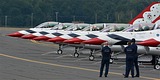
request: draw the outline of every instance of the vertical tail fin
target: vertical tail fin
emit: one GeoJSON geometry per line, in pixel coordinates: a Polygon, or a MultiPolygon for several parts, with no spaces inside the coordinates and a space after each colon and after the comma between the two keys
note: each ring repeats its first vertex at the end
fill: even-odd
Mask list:
{"type": "Polygon", "coordinates": [[[151,4],[146,8],[139,14],[133,19],[129,22],[129,24],[133,24],[144,23],[153,23],[158,22],[156,21],[160,19],[160,18],[158,18],[160,15],[160,2],[154,2],[151,4]]]}

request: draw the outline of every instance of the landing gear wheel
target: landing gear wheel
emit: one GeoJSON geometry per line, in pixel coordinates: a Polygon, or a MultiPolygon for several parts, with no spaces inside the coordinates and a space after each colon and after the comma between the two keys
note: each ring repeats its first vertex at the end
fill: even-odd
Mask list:
{"type": "Polygon", "coordinates": [[[90,61],[93,61],[95,57],[92,55],[90,55],[89,58],[90,61]]]}
{"type": "Polygon", "coordinates": [[[156,69],[160,69],[160,56],[156,56],[155,59],[155,63],[154,68],[156,69]]]}
{"type": "Polygon", "coordinates": [[[110,62],[110,64],[113,64],[113,59],[111,57],[110,62]]]}
{"type": "Polygon", "coordinates": [[[158,69],[156,70],[160,69],[160,65],[156,64],[158,65],[155,65],[155,69],[158,69]]]}
{"type": "Polygon", "coordinates": [[[78,53],[74,53],[74,57],[78,58],[79,56],[79,54],[78,53]]]}
{"type": "Polygon", "coordinates": [[[59,54],[62,54],[63,52],[63,51],[59,49],[60,50],[57,50],[58,55],[59,54]]]}
{"type": "Polygon", "coordinates": [[[139,63],[141,62],[138,62],[138,66],[142,64],[142,63],[143,62],[139,63]]]}

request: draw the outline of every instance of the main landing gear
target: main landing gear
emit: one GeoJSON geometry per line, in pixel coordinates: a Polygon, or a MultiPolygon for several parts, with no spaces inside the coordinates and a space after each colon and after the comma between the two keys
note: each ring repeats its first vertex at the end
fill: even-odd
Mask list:
{"type": "MultiPolygon", "coordinates": [[[[90,53],[89,60],[92,61],[95,59],[94,54],[93,56],[94,50],[91,50],[90,53]]],[[[78,54],[79,48],[77,47],[75,47],[74,57],[78,58],[79,56],[79,52],[78,54]]]]}
{"type": "Polygon", "coordinates": [[[154,69],[160,69],[160,56],[155,56],[153,59],[155,60],[154,69]]]}
{"type": "Polygon", "coordinates": [[[63,53],[62,48],[63,45],[61,44],[59,44],[59,49],[57,50],[57,54],[62,54],[63,53]]]}
{"type": "Polygon", "coordinates": [[[94,54],[93,56],[94,50],[91,49],[90,52],[89,60],[92,61],[95,59],[94,54]]]}
{"type": "Polygon", "coordinates": [[[75,47],[74,57],[78,58],[79,57],[78,48],[79,47],[75,47]]]}

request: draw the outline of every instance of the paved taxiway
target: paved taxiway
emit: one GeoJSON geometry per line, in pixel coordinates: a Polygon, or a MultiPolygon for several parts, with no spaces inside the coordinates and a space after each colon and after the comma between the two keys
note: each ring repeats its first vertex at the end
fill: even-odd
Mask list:
{"type": "Polygon", "coordinates": [[[152,65],[141,65],[140,68],[141,77],[139,78],[133,78],[129,77],[129,79],[124,79],[122,75],[124,71],[125,66],[125,63],[117,62],[113,64],[110,65],[110,72],[107,78],[104,77],[100,78],[98,76],[99,74],[100,58],[96,58],[96,60],[94,61],[89,61],[88,58],[88,54],[82,55],[81,54],[79,58],[73,58],[72,54],[74,50],[72,49],[68,49],[64,51],[64,54],[60,55],[56,54],[56,50],[58,47],[57,45],[50,43],[39,43],[32,41],[16,38],[5,36],[6,34],[19,30],[15,29],[0,28],[0,80],[104,80],[108,79],[109,80],[160,80],[160,70],[154,70],[152,65]]]}

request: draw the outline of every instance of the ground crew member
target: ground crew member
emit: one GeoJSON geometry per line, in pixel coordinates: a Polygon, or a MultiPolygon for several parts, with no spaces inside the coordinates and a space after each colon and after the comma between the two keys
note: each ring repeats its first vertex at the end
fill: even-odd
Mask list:
{"type": "Polygon", "coordinates": [[[133,49],[134,53],[134,63],[136,71],[136,73],[135,77],[139,77],[140,76],[139,71],[138,59],[137,46],[135,43],[135,39],[134,38],[131,40],[132,44],[133,45],[131,45],[133,49]]]}
{"type": "Polygon", "coordinates": [[[131,72],[132,78],[134,78],[134,62],[133,64],[134,60],[134,56],[133,49],[131,45],[131,40],[130,42],[129,40],[128,45],[124,50],[124,51],[126,55],[126,72],[125,70],[124,78],[128,78],[129,74],[130,70],[131,72]]]}
{"type": "Polygon", "coordinates": [[[108,43],[107,42],[105,43],[104,44],[101,51],[102,55],[101,65],[100,69],[100,73],[99,77],[102,77],[104,66],[106,66],[105,71],[105,72],[104,76],[107,77],[109,69],[109,65],[111,56],[111,50],[108,46],[108,43]]]}

